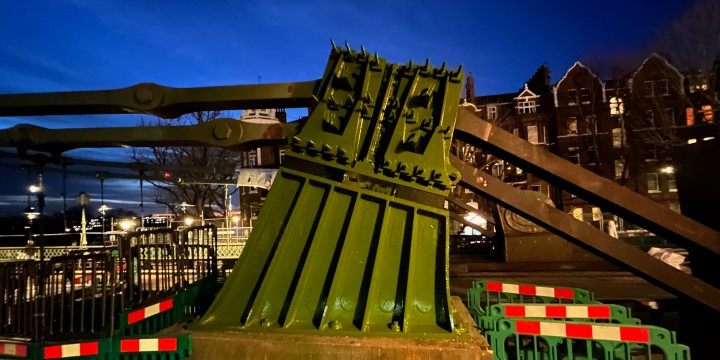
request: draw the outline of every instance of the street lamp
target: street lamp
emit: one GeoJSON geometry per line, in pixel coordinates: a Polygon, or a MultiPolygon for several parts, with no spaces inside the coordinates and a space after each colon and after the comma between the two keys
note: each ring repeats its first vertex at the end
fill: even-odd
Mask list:
{"type": "Polygon", "coordinates": [[[25,216],[28,220],[29,237],[27,242],[28,246],[34,244],[34,241],[32,239],[32,224],[33,220],[37,218],[39,214],[34,207],[28,206],[24,211],[25,216]]]}
{"type": "Polygon", "coordinates": [[[239,226],[240,217],[237,215],[236,215],[232,217],[232,220],[235,225],[235,232],[238,239],[239,239],[240,235],[239,230],[239,226]]]}
{"type": "Polygon", "coordinates": [[[87,247],[86,221],[85,206],[90,203],[90,197],[84,192],[80,192],[76,198],[77,204],[81,206],[81,232],[80,247],[87,247]]]}
{"type": "Polygon", "coordinates": [[[133,227],[134,223],[132,219],[131,219],[120,220],[119,224],[122,230],[126,232],[133,227]]]}
{"type": "Polygon", "coordinates": [[[188,216],[184,220],[185,225],[187,226],[191,226],[193,224],[194,220],[193,218],[188,216]]]}
{"type": "Polygon", "coordinates": [[[103,244],[105,243],[105,217],[106,211],[110,209],[108,206],[103,204],[99,209],[99,210],[101,214],[101,232],[102,236],[103,244]]]}

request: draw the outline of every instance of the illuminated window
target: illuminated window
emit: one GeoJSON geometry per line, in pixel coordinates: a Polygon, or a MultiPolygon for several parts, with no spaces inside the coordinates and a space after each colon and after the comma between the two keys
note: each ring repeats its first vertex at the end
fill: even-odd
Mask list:
{"type": "Polygon", "coordinates": [[[624,114],[624,104],[622,98],[616,97],[612,97],[610,100],[610,114],[613,115],[620,115],[624,114]]]}
{"type": "Polygon", "coordinates": [[[570,117],[567,122],[568,134],[578,134],[577,118],[575,117],[570,117]]]}
{"type": "Polygon", "coordinates": [[[624,168],[624,161],[622,160],[615,160],[615,178],[617,179],[621,179],[623,178],[624,168]]]}
{"type": "Polygon", "coordinates": [[[713,123],[714,119],[714,117],[713,110],[711,105],[703,105],[702,107],[703,117],[703,121],[709,123],[713,123]]]}
{"type": "Polygon", "coordinates": [[[660,192],[659,179],[658,173],[648,173],[647,176],[647,183],[648,193],[658,193],[660,192]]]}
{"type": "Polygon", "coordinates": [[[687,108],[686,109],[686,125],[689,126],[693,126],[695,121],[694,114],[694,109],[690,107],[689,107],[687,108]]]}
{"type": "Polygon", "coordinates": [[[528,125],[527,127],[527,131],[528,141],[533,144],[539,144],[544,142],[544,131],[544,127],[540,126],[540,128],[536,125],[528,125]],[[542,130],[543,134],[540,134],[540,130],[542,130]]]}
{"type": "Polygon", "coordinates": [[[622,128],[613,128],[612,131],[613,148],[621,148],[624,142],[622,128]]]}
{"type": "Polygon", "coordinates": [[[576,219],[582,221],[583,221],[583,209],[581,208],[574,208],[572,211],[572,216],[576,219]]]}

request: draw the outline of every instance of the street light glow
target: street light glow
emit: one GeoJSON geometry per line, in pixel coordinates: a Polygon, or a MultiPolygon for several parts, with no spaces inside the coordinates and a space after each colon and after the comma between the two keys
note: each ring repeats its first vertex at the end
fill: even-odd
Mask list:
{"type": "Polygon", "coordinates": [[[669,174],[673,174],[674,172],[674,167],[672,166],[666,166],[661,169],[662,174],[663,173],[669,174]]]}
{"type": "Polygon", "coordinates": [[[236,215],[232,217],[232,221],[237,224],[238,223],[240,219],[239,216],[236,215]]]}
{"type": "Polygon", "coordinates": [[[191,226],[194,220],[192,217],[186,217],[184,220],[185,225],[190,226],[191,226]]]}
{"type": "Polygon", "coordinates": [[[28,190],[32,193],[37,193],[42,191],[42,187],[34,184],[28,187],[28,190]]]}
{"type": "Polygon", "coordinates": [[[134,224],[132,220],[127,219],[125,220],[121,220],[119,223],[120,227],[124,230],[122,231],[128,231],[133,225],[134,224]]]}

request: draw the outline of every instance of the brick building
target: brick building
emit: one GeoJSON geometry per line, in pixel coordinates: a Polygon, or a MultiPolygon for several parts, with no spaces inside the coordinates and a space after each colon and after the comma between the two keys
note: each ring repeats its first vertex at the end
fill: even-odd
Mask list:
{"type": "MultiPolygon", "coordinates": [[[[550,69],[545,64],[515,93],[475,96],[474,89],[467,88],[467,106],[473,107],[479,116],[508,131],[602,176],[615,181],[666,205],[676,211],[680,211],[671,155],[672,147],[716,137],[720,128],[716,122],[719,107],[718,61],[712,71],[681,72],[660,54],[650,54],[642,63],[630,71],[610,79],[602,79],[580,61],[573,64],[556,84],[550,84],[550,69]]],[[[557,207],[585,221],[603,226],[602,210],[572,195],[555,188],[513,166],[473,148],[476,165],[520,188],[542,192],[552,199],[557,207]]],[[[468,81],[469,87],[474,85],[471,77],[468,81]]],[[[457,143],[455,151],[461,150],[457,143]]]]}

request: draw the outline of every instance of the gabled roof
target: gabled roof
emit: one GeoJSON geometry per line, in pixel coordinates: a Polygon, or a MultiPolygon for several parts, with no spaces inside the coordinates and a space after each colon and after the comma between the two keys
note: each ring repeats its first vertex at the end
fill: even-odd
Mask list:
{"type": "MultiPolygon", "coordinates": [[[[633,82],[635,77],[647,64],[652,59],[661,61],[667,68],[676,73],[679,77],[681,85],[685,82],[685,77],[682,72],[681,72],[670,63],[667,58],[655,52],[653,52],[643,61],[641,65],[637,67],[628,80],[628,83],[631,93],[633,88],[633,82]]],[[[680,86],[680,92],[684,94],[684,86],[680,86]]]]}
{"type": "Polygon", "coordinates": [[[524,88],[518,96],[513,99],[526,98],[537,98],[540,96],[538,95],[537,95],[529,89],[527,84],[526,83],[524,88]]]}
{"type": "Polygon", "coordinates": [[[598,82],[600,82],[602,90],[603,102],[606,102],[605,95],[605,83],[589,68],[577,60],[566,72],[564,76],[563,76],[553,88],[553,92],[554,100],[555,107],[558,107],[557,93],[557,89],[560,87],[561,83],[565,81],[570,73],[576,68],[581,68],[588,72],[593,78],[597,79],[598,82]]]}

